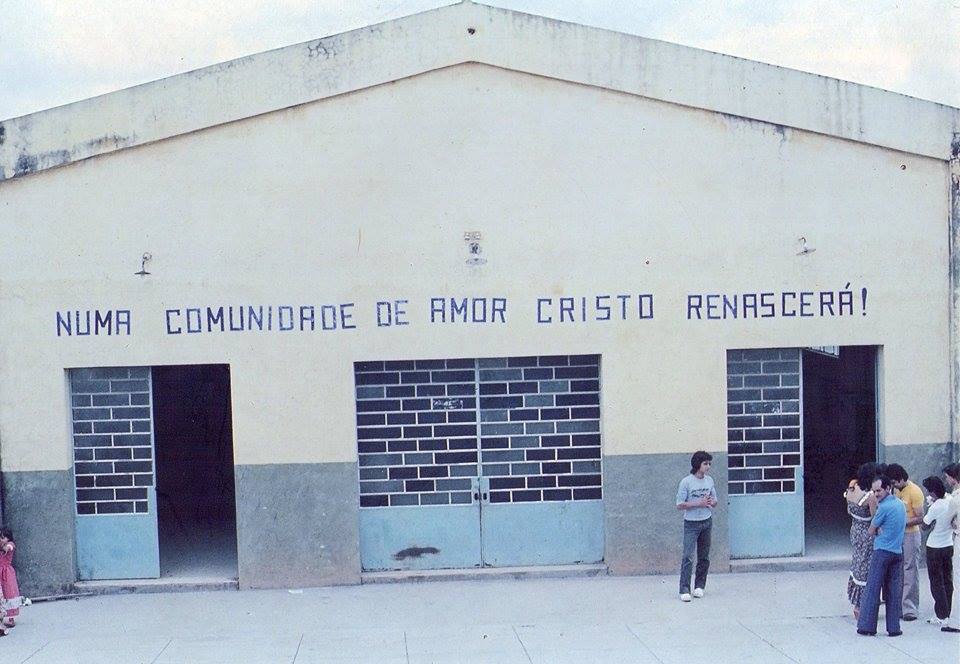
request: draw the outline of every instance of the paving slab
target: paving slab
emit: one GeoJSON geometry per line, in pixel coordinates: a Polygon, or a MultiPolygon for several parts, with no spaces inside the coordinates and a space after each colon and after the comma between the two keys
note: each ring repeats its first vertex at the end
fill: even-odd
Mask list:
{"type": "MultiPolygon", "coordinates": [[[[24,609],[18,627],[0,641],[0,658],[3,662],[124,663],[456,664],[689,663],[693,652],[715,664],[778,663],[849,664],[850,659],[934,663],[960,660],[960,638],[922,620],[903,624],[903,637],[859,637],[846,598],[846,573],[841,570],[711,575],[705,597],[686,604],[678,601],[674,576],[538,578],[493,578],[300,589],[101,595],[35,605],[24,609]]],[[[924,619],[933,611],[928,588],[922,588],[921,613],[924,619]]]]}

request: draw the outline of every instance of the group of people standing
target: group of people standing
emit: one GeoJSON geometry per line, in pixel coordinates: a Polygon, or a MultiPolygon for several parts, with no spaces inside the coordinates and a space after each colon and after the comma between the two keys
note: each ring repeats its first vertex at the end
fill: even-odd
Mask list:
{"type": "MultiPolygon", "coordinates": [[[[946,632],[960,632],[960,464],[952,463],[943,468],[943,479],[933,475],[922,480],[928,496],[912,481],[902,465],[871,463],[862,464],[843,495],[852,521],[850,533],[853,555],[847,590],[857,624],[858,634],[876,635],[880,603],[886,602],[886,628],[889,636],[900,636],[900,620],[910,622],[920,618],[920,583],[919,572],[923,530],[930,530],[925,544],[928,578],[934,602],[934,616],[926,620],[946,632]]],[[[703,450],[692,455],[690,472],[679,483],[675,506],[684,514],[683,545],[679,584],[679,599],[685,603],[704,596],[708,571],[713,509],[717,506],[718,496],[713,479],[709,475],[713,457],[703,450]]]]}
{"type": "Polygon", "coordinates": [[[946,632],[960,632],[960,515],[960,464],[953,463],[943,468],[943,480],[936,476],[927,477],[922,483],[927,492],[926,500],[922,490],[910,480],[907,471],[899,464],[866,463],[862,465],[844,493],[848,513],[852,519],[850,535],[854,553],[848,583],[848,594],[857,622],[858,634],[876,635],[880,602],[885,601],[886,630],[889,636],[901,635],[900,621],[913,621],[919,619],[919,568],[922,536],[921,528],[930,530],[926,544],[927,568],[935,615],[926,621],[938,625],[946,632]],[[924,502],[930,506],[924,511],[924,502]]]}

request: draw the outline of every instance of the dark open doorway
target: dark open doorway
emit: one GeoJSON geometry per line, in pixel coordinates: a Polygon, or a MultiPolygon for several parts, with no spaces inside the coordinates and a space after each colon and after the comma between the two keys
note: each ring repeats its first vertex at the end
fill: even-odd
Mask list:
{"type": "Polygon", "coordinates": [[[216,579],[235,579],[237,575],[236,521],[229,366],[224,365],[153,366],[156,470],[161,577],[216,579]]]}
{"type": "Polygon", "coordinates": [[[849,555],[849,536],[850,522],[842,492],[860,464],[877,459],[877,346],[840,346],[819,351],[805,348],[802,359],[805,540],[805,555],[810,556],[849,555]]]}

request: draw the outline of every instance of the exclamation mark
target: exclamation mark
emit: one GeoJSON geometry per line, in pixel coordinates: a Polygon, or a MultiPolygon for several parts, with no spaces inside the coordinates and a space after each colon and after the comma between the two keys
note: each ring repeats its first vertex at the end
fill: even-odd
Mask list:
{"type": "Polygon", "coordinates": [[[867,288],[865,287],[861,289],[862,314],[863,316],[867,315],[866,311],[867,295],[867,288]]]}

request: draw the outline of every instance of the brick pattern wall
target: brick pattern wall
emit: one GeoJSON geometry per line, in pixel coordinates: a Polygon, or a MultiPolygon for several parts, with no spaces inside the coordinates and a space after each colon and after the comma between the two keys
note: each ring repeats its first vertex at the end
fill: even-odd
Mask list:
{"type": "Polygon", "coordinates": [[[602,498],[599,389],[599,355],[563,356],[492,358],[478,360],[479,372],[482,467],[484,477],[490,477],[490,499],[491,503],[598,499],[602,498]]]}
{"type": "Polygon", "coordinates": [[[795,476],[802,462],[800,348],[766,349],[732,350],[727,352],[727,419],[729,466],[728,494],[791,493],[796,490],[795,476]]]}
{"type": "Polygon", "coordinates": [[[471,503],[472,478],[478,476],[476,369],[474,359],[356,362],[355,369],[358,449],[361,507],[373,507],[471,503]]]}
{"type": "Polygon", "coordinates": [[[77,514],[82,515],[144,513],[148,511],[148,487],[154,486],[152,443],[152,407],[150,369],[146,367],[127,368],[97,368],[70,370],[77,514]]]}
{"type": "Polygon", "coordinates": [[[366,362],[355,363],[360,499],[361,507],[470,503],[473,477],[490,477],[490,502],[520,502],[601,499],[599,407],[599,355],[536,357],[366,362]]]}

